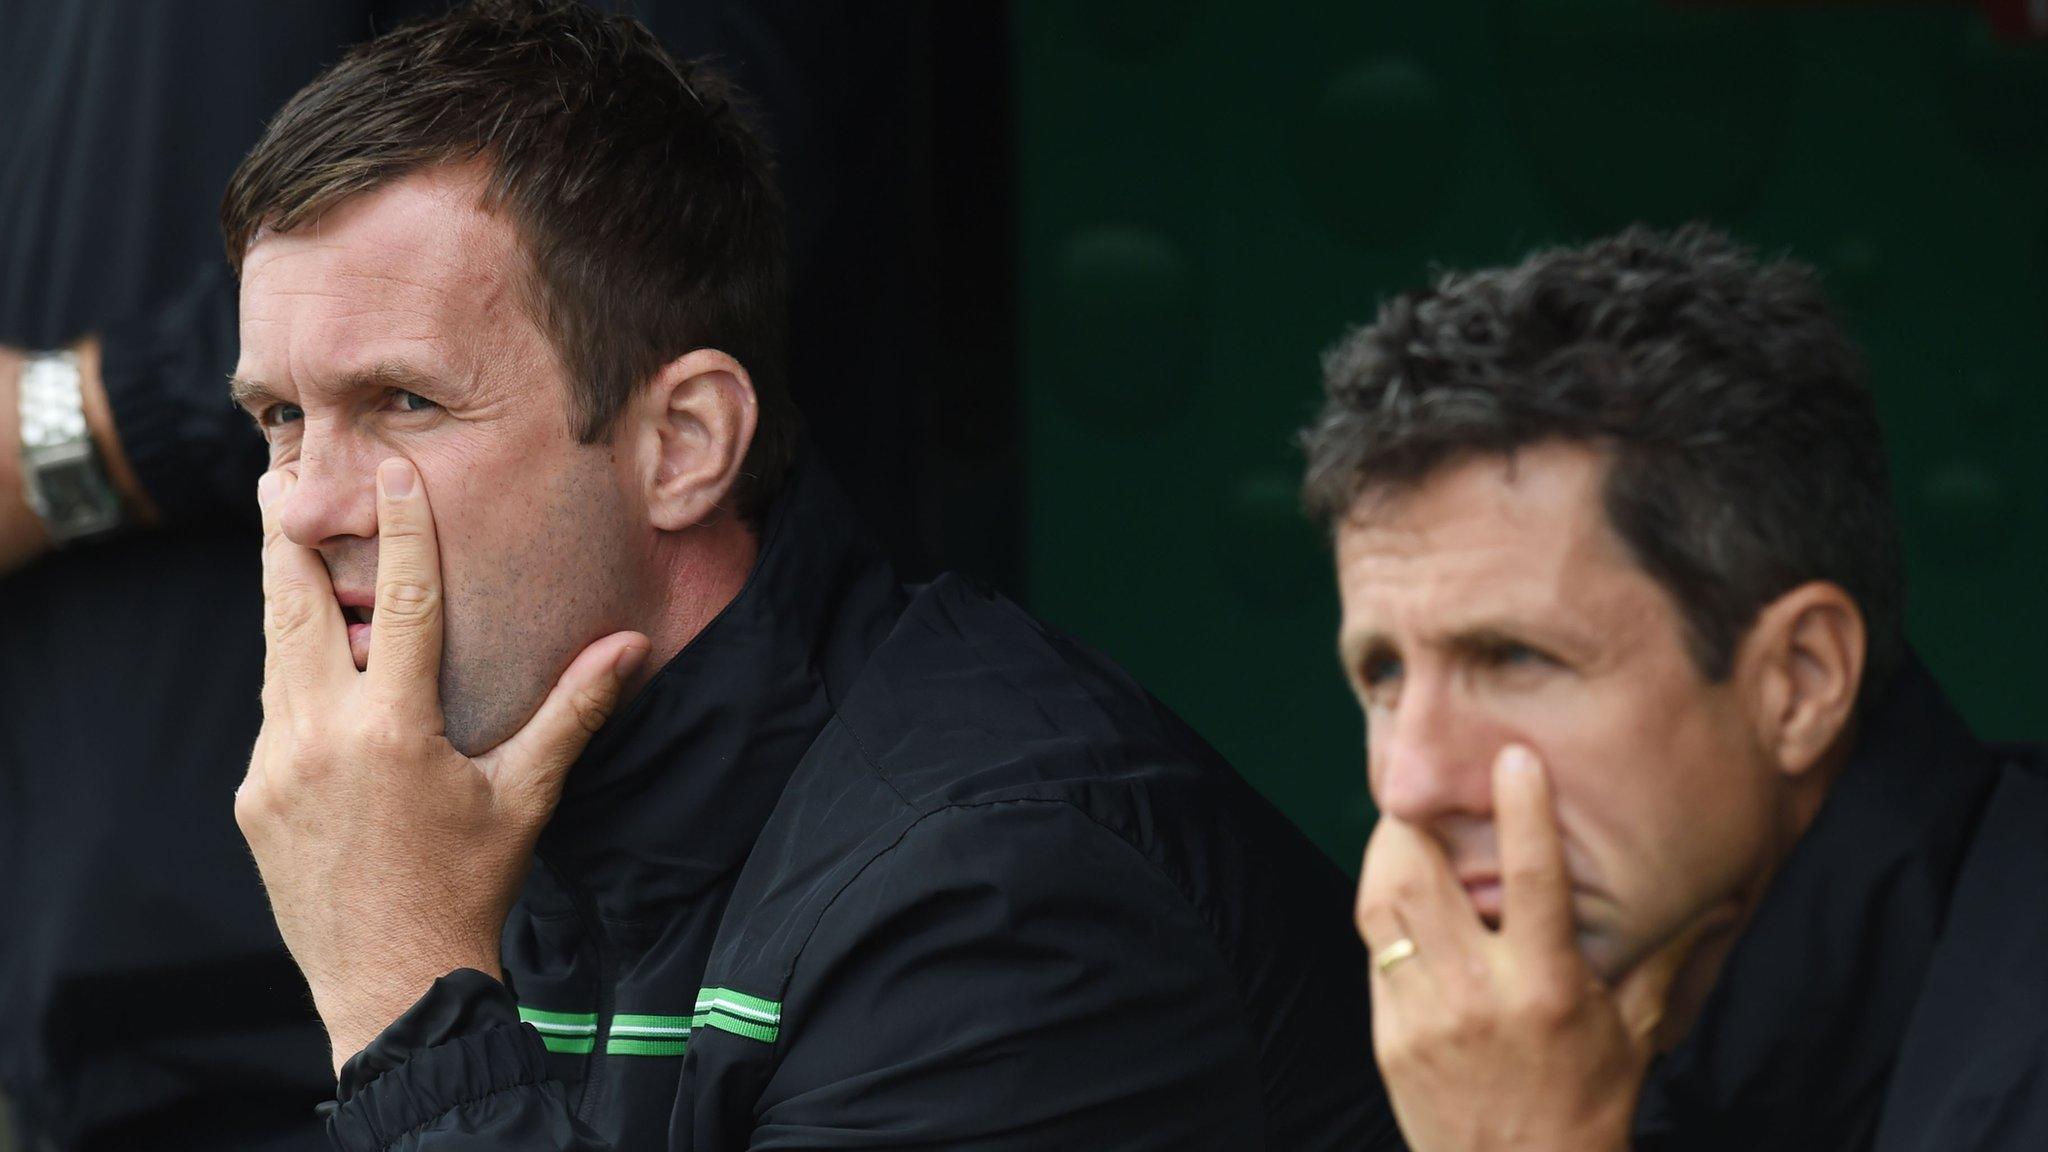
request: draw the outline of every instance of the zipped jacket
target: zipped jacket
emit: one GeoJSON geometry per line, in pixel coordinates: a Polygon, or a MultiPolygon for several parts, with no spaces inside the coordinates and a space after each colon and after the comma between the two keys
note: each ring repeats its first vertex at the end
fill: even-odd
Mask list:
{"type": "Polygon", "coordinates": [[[745,590],[604,729],[572,771],[504,940],[505,983],[471,970],[449,974],[344,1068],[329,1131],[340,1149],[1201,1149],[1364,1149],[1400,1146],[1372,1059],[1365,957],[1350,924],[1347,879],[1179,720],[1108,661],[1043,626],[1005,599],[956,576],[906,590],[860,539],[828,479],[806,466],[766,520],[761,556],[745,590]]]}

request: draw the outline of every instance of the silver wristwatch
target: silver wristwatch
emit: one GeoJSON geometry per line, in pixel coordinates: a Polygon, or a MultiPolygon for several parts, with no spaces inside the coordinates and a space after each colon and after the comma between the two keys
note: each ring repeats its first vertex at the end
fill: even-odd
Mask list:
{"type": "Polygon", "coordinates": [[[33,354],[26,359],[20,374],[19,401],[25,501],[42,520],[53,544],[60,546],[109,534],[122,524],[121,502],[99,462],[84,414],[81,369],[77,353],[68,350],[33,354]]]}

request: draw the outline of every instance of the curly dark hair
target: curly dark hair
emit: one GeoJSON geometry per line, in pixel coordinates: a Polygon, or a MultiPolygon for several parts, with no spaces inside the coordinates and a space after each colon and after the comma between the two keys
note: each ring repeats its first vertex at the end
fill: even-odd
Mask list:
{"type": "Polygon", "coordinates": [[[1811,267],[1765,258],[1716,231],[1691,224],[1669,234],[1638,226],[1588,245],[1539,251],[1512,267],[1441,274],[1432,287],[1399,295],[1325,354],[1325,405],[1300,438],[1307,456],[1304,502],[1312,515],[1334,526],[1367,494],[1399,493],[1453,460],[1559,440],[1592,443],[1609,457],[1603,497],[1608,519],[1637,562],[1673,596],[1683,615],[1694,660],[1708,681],[1725,680],[1740,640],[1765,605],[1802,582],[1824,579],[1843,588],[1860,607],[1868,635],[1864,701],[1904,659],[1902,563],[1879,426],[1858,351],[1833,318],[1811,267]]]}
{"type": "Polygon", "coordinates": [[[784,209],[770,157],[739,89],[709,66],[676,63],[641,23],[568,0],[475,0],[438,16],[405,25],[356,47],[291,98],[236,170],[224,195],[220,223],[234,268],[260,233],[307,226],[344,201],[434,165],[481,159],[489,170],[485,207],[509,213],[532,263],[531,309],[571,373],[575,432],[586,444],[606,439],[630,396],[659,366],[696,347],[717,347],[745,364],[753,381],[760,418],[734,499],[743,515],[758,516],[781,487],[799,439],[798,417],[786,383],[787,303],[784,209]]]}

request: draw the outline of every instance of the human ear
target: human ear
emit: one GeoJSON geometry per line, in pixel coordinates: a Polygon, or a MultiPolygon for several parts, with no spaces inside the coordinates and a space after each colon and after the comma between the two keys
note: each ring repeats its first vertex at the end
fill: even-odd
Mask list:
{"type": "Polygon", "coordinates": [[[664,531],[678,531],[713,522],[733,510],[733,495],[756,430],[758,414],[754,387],[746,370],[735,358],[714,349],[696,349],[662,366],[652,377],[644,394],[652,452],[643,475],[651,526],[664,531]]]}
{"type": "Polygon", "coordinates": [[[1867,642],[1864,619],[1853,598],[1838,585],[1820,580],[1798,586],[1765,607],[1743,644],[1760,711],[1758,730],[1764,749],[1787,775],[1801,776],[1822,760],[1849,726],[1862,681],[1867,642]]]}

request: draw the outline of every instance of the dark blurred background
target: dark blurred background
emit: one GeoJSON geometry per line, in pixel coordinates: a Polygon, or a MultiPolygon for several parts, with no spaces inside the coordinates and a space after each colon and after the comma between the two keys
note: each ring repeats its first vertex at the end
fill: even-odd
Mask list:
{"type": "Polygon", "coordinates": [[[1319,350],[1434,267],[1510,262],[1530,246],[1590,237],[1638,220],[1667,225],[1700,218],[1820,266],[1850,329],[1865,347],[1886,428],[1909,559],[1911,638],[1981,734],[2002,740],[2048,736],[2048,683],[2035,660],[2048,620],[2048,76],[2048,4],[1649,4],[1627,0],[1439,0],[1418,4],[1278,4],[1253,0],[1035,0],[1013,6],[1025,447],[1024,594],[1032,609],[1122,660],[1352,870],[1368,833],[1361,722],[1333,659],[1337,608],[1327,549],[1295,510],[1298,457],[1289,439],[1317,402],[1319,350]]]}

